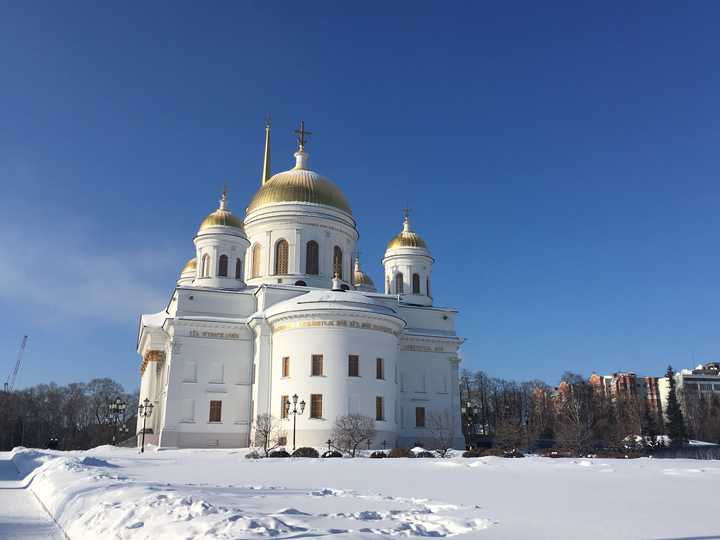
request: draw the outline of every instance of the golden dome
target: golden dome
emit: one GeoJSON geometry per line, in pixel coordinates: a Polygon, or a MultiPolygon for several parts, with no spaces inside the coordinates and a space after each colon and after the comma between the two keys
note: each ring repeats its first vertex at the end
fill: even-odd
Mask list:
{"type": "Polygon", "coordinates": [[[310,203],[330,206],[351,214],[351,209],[342,191],[330,180],[321,176],[315,172],[305,168],[307,155],[302,149],[295,154],[297,161],[296,168],[283,172],[274,175],[262,185],[251,201],[246,210],[247,214],[255,210],[275,203],[294,202],[310,203]]]}
{"type": "Polygon", "coordinates": [[[205,218],[200,224],[199,231],[201,231],[209,227],[222,226],[232,227],[244,230],[244,225],[241,219],[233,215],[227,207],[227,193],[223,192],[220,202],[220,207],[205,218]]]}
{"type": "Polygon", "coordinates": [[[404,218],[403,229],[400,233],[389,242],[387,246],[388,250],[407,247],[427,249],[427,243],[415,232],[410,230],[409,225],[409,219],[407,213],[404,218]]]}
{"type": "Polygon", "coordinates": [[[360,269],[359,261],[356,257],[353,275],[353,285],[357,286],[361,285],[365,285],[369,287],[374,287],[374,283],[370,276],[365,273],[360,269]]]}
{"type": "Polygon", "coordinates": [[[189,260],[183,268],[181,272],[181,275],[187,273],[193,272],[194,273],[196,272],[197,264],[197,260],[194,256],[193,258],[189,260]]]}

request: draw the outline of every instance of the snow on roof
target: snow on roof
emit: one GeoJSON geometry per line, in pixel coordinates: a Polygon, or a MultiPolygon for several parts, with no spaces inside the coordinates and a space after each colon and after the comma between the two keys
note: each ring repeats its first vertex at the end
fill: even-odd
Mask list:
{"type": "Polygon", "coordinates": [[[157,313],[151,314],[143,314],[141,317],[141,327],[157,328],[161,328],[165,320],[169,316],[166,311],[162,311],[157,313]]]}

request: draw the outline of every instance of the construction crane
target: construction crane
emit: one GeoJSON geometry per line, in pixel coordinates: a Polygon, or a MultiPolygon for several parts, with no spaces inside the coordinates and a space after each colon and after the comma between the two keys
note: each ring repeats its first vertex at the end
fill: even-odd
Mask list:
{"type": "Polygon", "coordinates": [[[22,361],[28,339],[28,335],[24,335],[17,355],[16,362],[12,371],[8,376],[7,380],[4,384],[4,388],[5,392],[12,392],[14,388],[17,375],[19,371],[22,361]]]}

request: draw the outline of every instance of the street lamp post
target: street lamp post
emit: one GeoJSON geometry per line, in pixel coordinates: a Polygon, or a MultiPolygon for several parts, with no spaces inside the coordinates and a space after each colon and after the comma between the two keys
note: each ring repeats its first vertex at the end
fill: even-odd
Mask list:
{"type": "Polygon", "coordinates": [[[141,453],[144,453],[144,443],[146,427],[146,422],[147,418],[151,416],[154,406],[147,397],[145,398],[142,404],[138,405],[138,416],[143,418],[143,425],[141,443],[141,453]]]}
{"type": "Polygon", "coordinates": [[[298,395],[294,394],[292,397],[292,410],[290,407],[291,404],[289,400],[285,402],[286,414],[293,414],[293,452],[296,448],[296,419],[298,414],[302,415],[306,404],[304,400],[303,400],[298,403],[298,395]]]}
{"type": "Polygon", "coordinates": [[[116,437],[120,423],[121,417],[124,419],[124,415],[128,404],[119,397],[109,404],[109,420],[113,427],[112,438],[112,444],[114,445],[116,441],[116,437]]]}
{"type": "Polygon", "coordinates": [[[478,407],[474,407],[472,403],[469,400],[461,410],[466,422],[465,436],[466,442],[466,447],[471,448],[472,436],[474,433],[474,420],[479,411],[478,407]]]}

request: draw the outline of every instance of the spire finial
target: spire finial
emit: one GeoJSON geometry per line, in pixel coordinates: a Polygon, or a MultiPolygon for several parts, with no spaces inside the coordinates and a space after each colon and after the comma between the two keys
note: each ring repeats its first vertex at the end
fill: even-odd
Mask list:
{"type": "Polygon", "coordinates": [[[224,184],[223,189],[220,200],[220,204],[219,209],[222,210],[227,211],[228,188],[227,184],[224,184]]]}
{"type": "Polygon", "coordinates": [[[409,219],[410,209],[406,207],[406,208],[403,209],[403,231],[405,232],[409,232],[409,219]]]}
{"type": "Polygon", "coordinates": [[[262,179],[261,184],[264,185],[269,179],[271,175],[270,164],[270,152],[271,134],[270,136],[271,128],[271,116],[269,112],[265,119],[265,143],[263,163],[262,179]]]}

